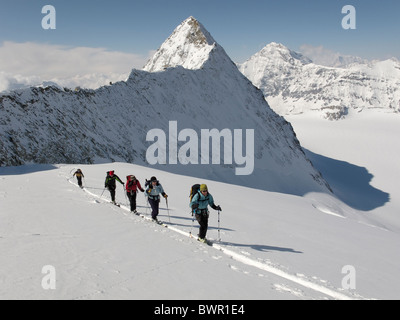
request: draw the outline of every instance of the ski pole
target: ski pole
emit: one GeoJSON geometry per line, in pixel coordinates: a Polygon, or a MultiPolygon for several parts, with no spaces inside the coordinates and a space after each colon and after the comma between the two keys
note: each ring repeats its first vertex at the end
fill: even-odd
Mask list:
{"type": "Polygon", "coordinates": [[[148,198],[146,200],[147,205],[146,206],[146,215],[148,215],[148,211],[150,208],[149,198],[147,197],[146,196],[147,195],[143,195],[146,197],[144,198],[148,198]]]}
{"type": "Polygon", "coordinates": [[[100,197],[101,198],[102,197],[105,191],[106,187],[103,189],[103,191],[100,197]]]}
{"type": "Polygon", "coordinates": [[[220,210],[218,210],[218,241],[221,241],[220,232],[220,210]]]}
{"type": "Polygon", "coordinates": [[[191,212],[192,216],[192,222],[190,232],[189,236],[190,234],[190,238],[192,238],[193,237],[192,232],[194,225],[194,218],[195,220],[194,216],[194,212],[193,211],[191,212]]]}
{"type": "Polygon", "coordinates": [[[169,199],[165,198],[166,202],[168,215],[169,219],[169,223],[171,223],[170,215],[169,211],[168,200],[169,199]]]}
{"type": "Polygon", "coordinates": [[[124,185],[122,185],[123,191],[123,192],[125,196],[126,201],[129,202],[129,200],[127,196],[127,193],[125,191],[124,185]]]}

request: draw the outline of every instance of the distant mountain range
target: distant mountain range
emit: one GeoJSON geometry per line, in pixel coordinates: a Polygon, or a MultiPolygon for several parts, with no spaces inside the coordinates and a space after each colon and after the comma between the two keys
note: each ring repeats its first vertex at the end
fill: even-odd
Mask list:
{"type": "Polygon", "coordinates": [[[300,114],[311,112],[319,112],[325,119],[336,120],[344,118],[349,115],[369,110],[379,110],[385,112],[400,113],[400,62],[394,58],[384,61],[367,61],[359,58],[345,57],[334,57],[331,65],[338,65],[342,67],[331,67],[315,64],[308,57],[293,51],[281,44],[271,43],[242,64],[238,65],[241,72],[252,81],[254,85],[261,89],[272,108],[281,115],[300,114]]]}

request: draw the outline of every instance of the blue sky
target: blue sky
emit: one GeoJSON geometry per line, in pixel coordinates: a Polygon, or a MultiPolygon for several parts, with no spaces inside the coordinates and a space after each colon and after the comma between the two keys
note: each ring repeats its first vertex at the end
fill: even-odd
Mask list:
{"type": "Polygon", "coordinates": [[[150,56],[165,40],[180,23],[191,15],[197,18],[207,29],[235,62],[243,62],[272,41],[281,43],[293,50],[300,51],[301,47],[307,45],[308,50],[319,47],[331,52],[358,56],[368,59],[385,59],[393,57],[400,59],[400,0],[211,0],[154,0],[150,1],[120,0],[108,1],[46,0],[14,0],[2,1],[0,13],[0,90],[10,84],[10,75],[17,74],[26,77],[25,82],[32,82],[35,77],[50,79],[58,79],[76,72],[90,74],[115,71],[125,77],[132,67],[141,68],[150,56]],[[342,25],[342,8],[346,5],[352,5],[356,8],[357,30],[343,30],[342,25]],[[56,30],[44,30],[41,24],[43,16],[42,7],[49,4],[56,8],[56,30]],[[93,48],[83,50],[78,48],[93,48]]]}
{"type": "Polygon", "coordinates": [[[202,22],[214,37],[226,50],[233,60],[241,62],[272,41],[279,42],[297,51],[304,44],[323,47],[345,54],[357,55],[367,58],[385,58],[389,56],[400,57],[400,18],[400,0],[279,0],[211,0],[194,1],[188,0],[167,0],[135,1],[117,0],[111,1],[41,0],[14,0],[1,4],[0,19],[0,41],[31,42],[73,46],[102,47],[111,50],[142,54],[158,48],[180,22],[192,15],[202,22]],[[341,21],[344,16],[340,11],[345,4],[352,4],[357,9],[357,30],[344,30],[341,26],[341,21]],[[47,4],[53,5],[57,12],[57,30],[45,30],[41,29],[42,7],[47,4]]]}

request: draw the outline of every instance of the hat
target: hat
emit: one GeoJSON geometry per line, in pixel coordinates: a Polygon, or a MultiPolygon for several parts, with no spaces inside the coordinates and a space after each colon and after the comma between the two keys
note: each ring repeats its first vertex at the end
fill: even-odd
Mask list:
{"type": "Polygon", "coordinates": [[[208,188],[206,184],[202,184],[200,187],[200,191],[208,191],[208,188]]]}
{"type": "Polygon", "coordinates": [[[114,171],[109,171],[109,175],[112,176],[114,175],[114,171]]]}
{"type": "Polygon", "coordinates": [[[157,181],[157,179],[154,175],[153,177],[151,177],[150,181],[152,182],[157,181]]]}

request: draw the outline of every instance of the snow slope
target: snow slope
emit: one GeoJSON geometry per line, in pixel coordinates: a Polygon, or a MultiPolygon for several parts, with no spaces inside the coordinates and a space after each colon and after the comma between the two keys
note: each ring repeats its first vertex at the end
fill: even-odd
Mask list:
{"type": "MultiPolygon", "coordinates": [[[[309,197],[300,197],[207,181],[210,191],[223,210],[221,214],[221,242],[209,247],[189,238],[192,222],[188,205],[188,192],[191,185],[200,180],[130,164],[115,163],[98,165],[79,165],[85,175],[85,191],[78,188],[72,174],[78,166],[68,165],[32,165],[0,169],[1,199],[0,249],[3,257],[0,272],[0,299],[253,299],[297,299],[398,298],[400,283],[398,275],[400,260],[398,248],[400,240],[400,234],[364,222],[361,212],[349,217],[327,214],[316,208],[325,194],[314,194],[309,197]],[[109,203],[108,191],[101,197],[106,170],[114,169],[121,178],[133,173],[142,181],[154,174],[160,180],[169,196],[170,229],[165,228],[129,214],[121,187],[117,187],[117,199],[123,206],[118,208],[109,203]],[[42,267],[52,265],[56,271],[56,289],[47,291],[42,289],[42,267]],[[356,290],[342,290],[343,266],[352,265],[356,271],[356,290]]],[[[218,225],[216,212],[211,212],[209,238],[218,239],[218,225]]],[[[334,204],[343,213],[350,209],[338,200],[331,198],[331,213],[334,204]]],[[[143,195],[138,196],[139,211],[149,214],[143,195]]],[[[160,218],[168,223],[168,211],[162,201],[160,218]]],[[[195,222],[194,234],[198,230],[195,222]]]]}
{"type": "Polygon", "coordinates": [[[299,53],[293,51],[281,44],[271,43],[239,66],[240,71],[251,80],[253,84],[262,90],[268,102],[275,111],[281,115],[299,114],[311,112],[315,112],[324,118],[331,120],[341,119],[350,114],[356,114],[371,109],[383,112],[396,113],[400,112],[400,93],[398,89],[400,84],[400,62],[394,58],[384,61],[377,61],[353,63],[343,68],[335,68],[314,64],[311,60],[299,53]]]}

